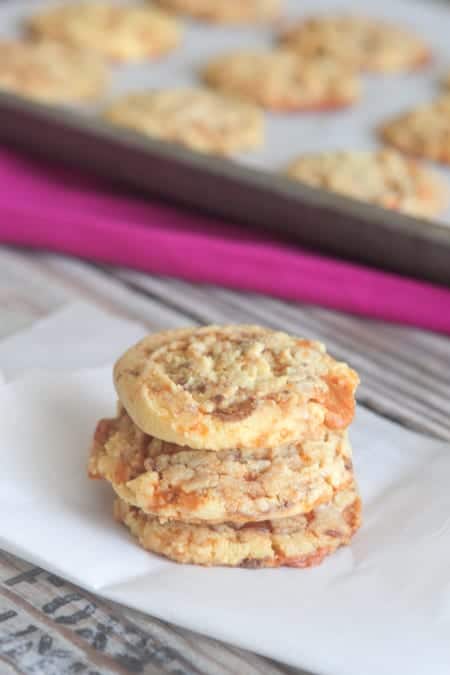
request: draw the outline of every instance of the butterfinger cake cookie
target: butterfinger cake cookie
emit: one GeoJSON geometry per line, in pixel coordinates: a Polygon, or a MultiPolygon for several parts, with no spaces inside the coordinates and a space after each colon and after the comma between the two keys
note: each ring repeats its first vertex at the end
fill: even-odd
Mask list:
{"type": "Polygon", "coordinates": [[[130,349],[114,366],[114,380],[119,399],[136,425],[146,433],[166,441],[195,448],[214,450],[234,448],[274,448],[304,439],[324,426],[331,430],[346,429],[354,415],[354,393],[359,380],[357,374],[344,363],[335,361],[320,343],[301,339],[257,326],[209,326],[168,331],[149,336],[130,349]]]}
{"type": "Polygon", "coordinates": [[[104,114],[105,119],[112,123],[130,128],[150,136],[182,144],[200,152],[227,155],[256,147],[262,144],[264,136],[264,120],[261,111],[253,106],[207,90],[200,89],[184,89],[162,90],[131,94],[113,104],[104,114]]]}
{"type": "Polygon", "coordinates": [[[99,421],[95,435],[89,467],[91,478],[104,478],[111,482],[116,492],[124,501],[160,518],[196,522],[220,523],[225,521],[247,522],[308,512],[320,503],[329,502],[336,491],[352,481],[351,449],[346,432],[334,432],[324,429],[317,434],[317,438],[271,450],[265,448],[257,450],[232,449],[219,451],[195,450],[165,442],[142,433],[122,408],[117,418],[99,421]]]}
{"type": "Polygon", "coordinates": [[[92,99],[102,93],[107,80],[107,72],[103,63],[94,56],[77,51],[61,44],[45,42],[37,44],[20,41],[2,41],[0,45],[0,88],[15,94],[48,103],[70,103],[92,99]]]}
{"type": "Polygon", "coordinates": [[[337,493],[331,504],[321,506],[306,515],[239,525],[226,523],[217,526],[195,525],[174,521],[162,523],[157,518],[150,516],[120,500],[115,501],[115,518],[127,526],[142,547],[181,563],[191,563],[208,566],[213,565],[236,566],[255,568],[287,566],[301,568],[317,565],[327,556],[343,545],[347,544],[360,525],[361,502],[353,485],[337,493]]]}
{"type": "Polygon", "coordinates": [[[290,164],[286,172],[288,176],[307,184],[343,194],[356,199],[376,204],[385,208],[396,210],[416,216],[430,217],[439,214],[448,203],[448,190],[440,178],[414,160],[407,158],[392,150],[383,149],[372,152],[333,152],[302,156],[290,164]]]}
{"type": "Polygon", "coordinates": [[[414,70],[421,67],[430,61],[431,57],[430,51],[420,38],[404,29],[384,22],[365,17],[346,15],[324,15],[301,20],[281,35],[280,43],[306,58],[327,57],[358,70],[389,73],[393,72],[414,70]]]}
{"type": "Polygon", "coordinates": [[[351,105],[357,101],[360,95],[360,82],[352,71],[329,59],[304,59],[291,52],[284,50],[270,51],[243,51],[225,55],[212,60],[203,71],[202,75],[205,82],[210,86],[220,91],[260,105],[265,108],[277,111],[324,110],[345,107],[351,105]]]}
{"type": "Polygon", "coordinates": [[[233,24],[270,21],[279,15],[281,4],[281,0],[164,0],[157,0],[157,3],[166,10],[188,15],[198,19],[221,24],[233,24]]]}
{"type": "Polygon", "coordinates": [[[380,130],[380,135],[385,142],[408,154],[426,158],[446,164],[450,164],[450,95],[445,95],[430,103],[403,114],[392,120],[385,123],[380,130]]]}
{"type": "Polygon", "coordinates": [[[180,43],[180,29],[176,20],[159,10],[147,5],[121,5],[93,0],[54,7],[36,14],[27,23],[28,31],[34,38],[57,41],[69,46],[98,53],[112,62],[130,62],[156,58],[171,51],[180,43]]]}

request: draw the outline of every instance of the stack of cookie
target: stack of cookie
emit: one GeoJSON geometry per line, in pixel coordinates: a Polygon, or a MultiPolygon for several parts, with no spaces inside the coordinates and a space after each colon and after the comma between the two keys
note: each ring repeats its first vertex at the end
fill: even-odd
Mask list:
{"type": "Polygon", "coordinates": [[[253,567],[310,567],[350,540],[360,523],[360,501],[353,471],[347,429],[353,417],[358,376],[352,369],[328,356],[323,345],[256,326],[212,326],[194,329],[181,329],[148,336],[124,354],[115,365],[114,376],[119,402],[117,417],[98,422],[89,462],[89,476],[108,480],[116,491],[115,517],[125,524],[144,548],[183,563],[253,567]]]}

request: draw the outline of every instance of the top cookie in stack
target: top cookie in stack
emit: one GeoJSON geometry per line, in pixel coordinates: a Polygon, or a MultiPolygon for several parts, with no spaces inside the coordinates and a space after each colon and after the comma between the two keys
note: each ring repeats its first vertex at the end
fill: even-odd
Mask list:
{"type": "Polygon", "coordinates": [[[358,381],[357,374],[345,364],[337,362],[327,354],[323,345],[256,326],[209,326],[202,328],[163,332],[146,338],[131,349],[117,362],[114,371],[115,385],[119,398],[133,421],[145,432],[163,440],[200,449],[218,450],[232,447],[247,448],[271,448],[305,439],[319,428],[325,426],[330,429],[345,429],[352,420],[354,412],[354,394],[358,381]]]}
{"type": "Polygon", "coordinates": [[[321,344],[255,326],[211,326],[203,328],[169,331],[147,337],[124,354],[115,365],[114,378],[120,402],[117,417],[98,422],[89,463],[90,477],[108,479],[119,498],[115,507],[116,517],[127,525],[145,548],[181,562],[262,567],[285,565],[304,567],[319,563],[323,557],[348,541],[359,526],[360,504],[352,469],[351,450],[346,430],[354,415],[354,393],[359,379],[353,370],[331,358],[321,344]]]}

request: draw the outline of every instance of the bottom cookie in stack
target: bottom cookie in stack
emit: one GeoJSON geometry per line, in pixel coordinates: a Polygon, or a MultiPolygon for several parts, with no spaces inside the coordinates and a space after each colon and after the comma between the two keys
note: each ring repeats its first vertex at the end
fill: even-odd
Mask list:
{"type": "Polygon", "coordinates": [[[119,499],[116,500],[114,509],[116,519],[125,524],[143,548],[165,556],[178,562],[205,565],[239,566],[253,568],[285,566],[303,568],[316,565],[338,548],[348,543],[361,524],[361,502],[354,482],[349,486],[338,491],[330,503],[321,505],[307,513],[292,517],[241,524],[227,523],[216,525],[202,525],[171,521],[162,522],[156,517],[151,516],[119,499]]]}

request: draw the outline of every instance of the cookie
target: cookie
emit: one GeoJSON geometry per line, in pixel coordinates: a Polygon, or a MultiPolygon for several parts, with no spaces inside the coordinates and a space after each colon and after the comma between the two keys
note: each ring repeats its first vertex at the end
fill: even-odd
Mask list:
{"type": "Polygon", "coordinates": [[[364,17],[345,15],[330,16],[324,15],[308,18],[297,23],[280,36],[280,41],[283,46],[293,50],[304,58],[328,57],[349,67],[358,70],[385,73],[415,70],[429,63],[431,59],[430,50],[419,37],[402,28],[377,20],[364,17]]]}
{"type": "Polygon", "coordinates": [[[57,41],[76,48],[100,54],[105,58],[114,62],[130,62],[156,58],[171,51],[180,43],[180,29],[176,20],[158,9],[143,5],[118,5],[110,3],[91,1],[59,6],[46,10],[31,17],[27,24],[28,31],[34,38],[57,41]]]}
{"type": "Polygon", "coordinates": [[[254,148],[262,144],[264,136],[264,116],[258,108],[249,104],[240,102],[204,89],[174,89],[153,91],[128,95],[111,106],[104,114],[105,119],[111,123],[127,127],[150,136],[181,144],[199,152],[226,155],[254,148]]]}
{"type": "Polygon", "coordinates": [[[353,485],[335,494],[333,502],[321,506],[309,513],[291,518],[284,518],[240,525],[227,523],[220,525],[198,525],[172,521],[163,523],[120,500],[116,500],[114,509],[116,519],[126,525],[143,548],[181,563],[190,563],[208,566],[217,565],[256,568],[285,566],[303,568],[319,564],[328,555],[349,542],[360,525],[361,517],[361,504],[355,486],[353,485]]]}
{"type": "Polygon", "coordinates": [[[372,152],[333,152],[302,156],[290,164],[286,172],[288,176],[307,184],[343,194],[352,198],[416,216],[430,217],[439,214],[448,203],[448,189],[440,178],[414,160],[406,158],[394,150],[383,149],[372,152]]]}
{"type": "Polygon", "coordinates": [[[380,129],[381,139],[401,151],[418,157],[422,157],[446,164],[450,164],[450,95],[445,95],[432,102],[400,115],[394,119],[385,123],[380,129]]]}
{"type": "Polygon", "coordinates": [[[344,429],[351,423],[354,412],[354,392],[359,381],[356,373],[344,363],[339,363],[327,354],[324,345],[257,326],[230,325],[174,330],[150,335],[126,352],[114,366],[114,380],[119,399],[136,425],[143,431],[162,440],[193,448],[215,450],[234,448],[274,448],[305,439],[324,424],[329,430],[344,429]]]}
{"type": "Polygon", "coordinates": [[[214,452],[207,450],[192,450],[162,441],[141,432],[122,408],[118,417],[99,421],[96,429],[89,465],[90,478],[104,478],[111,482],[116,492],[124,501],[160,518],[196,522],[220,523],[226,521],[243,522],[290,516],[309,511],[319,504],[331,500],[335,491],[351,483],[351,450],[346,432],[332,432],[323,428],[315,439],[274,449],[245,450],[233,449],[214,452]]]}
{"type": "Polygon", "coordinates": [[[95,57],[77,51],[60,44],[45,42],[37,44],[20,41],[0,41],[0,89],[25,97],[52,104],[70,103],[92,99],[103,93],[107,80],[107,71],[103,63],[95,57]]]}
{"type": "Polygon", "coordinates": [[[167,10],[186,15],[202,20],[214,23],[223,24],[235,24],[255,22],[257,23],[270,21],[274,19],[280,14],[281,0],[239,0],[157,0],[157,4],[167,10]]]}
{"type": "Polygon", "coordinates": [[[358,77],[348,69],[328,59],[304,59],[291,52],[284,50],[270,51],[243,51],[221,56],[211,61],[202,72],[203,79],[210,86],[220,91],[257,104],[269,110],[284,112],[307,110],[322,110],[342,108],[354,104],[360,96],[360,83],[358,77]]]}

